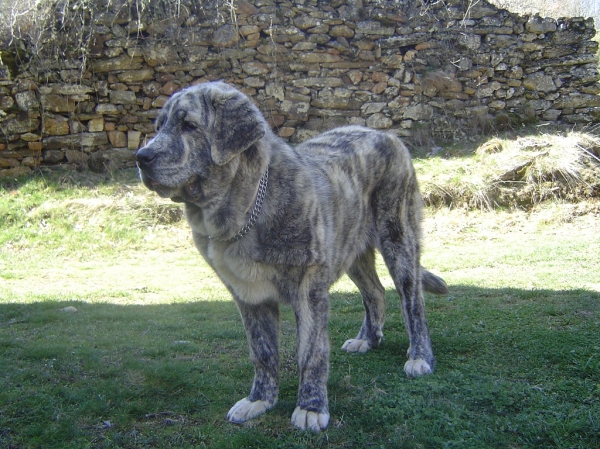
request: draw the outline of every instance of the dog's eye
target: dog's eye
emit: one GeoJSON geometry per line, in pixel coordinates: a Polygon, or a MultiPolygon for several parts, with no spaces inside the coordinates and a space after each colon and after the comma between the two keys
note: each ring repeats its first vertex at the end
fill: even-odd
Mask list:
{"type": "Polygon", "coordinates": [[[182,131],[187,132],[195,131],[198,127],[197,123],[188,120],[184,120],[182,123],[182,131]]]}

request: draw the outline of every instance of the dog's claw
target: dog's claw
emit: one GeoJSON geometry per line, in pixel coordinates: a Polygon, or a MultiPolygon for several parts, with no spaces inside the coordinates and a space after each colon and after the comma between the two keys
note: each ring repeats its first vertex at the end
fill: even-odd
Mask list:
{"type": "Polygon", "coordinates": [[[351,353],[363,353],[368,352],[371,348],[371,344],[368,340],[354,339],[348,339],[344,344],[341,349],[351,353]]]}
{"type": "Polygon", "coordinates": [[[265,401],[251,401],[245,398],[236,403],[230,410],[227,415],[227,420],[236,423],[243,423],[251,419],[264,413],[276,404],[265,401]]]}
{"type": "Polygon", "coordinates": [[[411,359],[406,362],[404,366],[404,371],[408,377],[415,377],[427,374],[431,374],[433,371],[429,363],[422,359],[411,359]]]}
{"type": "Polygon", "coordinates": [[[326,429],[328,425],[330,417],[329,413],[319,413],[306,410],[297,406],[292,415],[291,421],[294,426],[302,430],[310,430],[314,432],[319,432],[326,429]]]}

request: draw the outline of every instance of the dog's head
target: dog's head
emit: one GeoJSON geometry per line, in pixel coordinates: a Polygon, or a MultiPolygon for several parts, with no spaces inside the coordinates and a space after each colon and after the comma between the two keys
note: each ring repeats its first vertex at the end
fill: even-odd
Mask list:
{"type": "Polygon", "coordinates": [[[225,83],[215,82],[190,87],[172,96],[164,106],[156,121],[157,135],[135,154],[141,178],[147,188],[157,192],[160,196],[178,201],[188,201],[200,204],[207,200],[205,191],[209,186],[211,178],[237,156],[246,150],[264,135],[267,124],[254,104],[243,94],[225,83]]]}

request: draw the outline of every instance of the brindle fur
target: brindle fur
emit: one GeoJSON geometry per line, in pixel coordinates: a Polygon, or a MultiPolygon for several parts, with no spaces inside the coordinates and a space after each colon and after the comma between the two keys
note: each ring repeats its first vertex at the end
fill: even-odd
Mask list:
{"type": "Polygon", "coordinates": [[[297,404],[291,423],[300,428],[318,431],[326,428],[329,420],[327,389],[329,346],[327,333],[329,288],[345,271],[360,289],[366,314],[358,335],[344,344],[343,349],[349,352],[365,352],[382,342],[385,310],[384,291],[375,269],[375,251],[380,250],[399,294],[410,343],[405,371],[409,377],[433,372],[434,360],[425,313],[422,288],[439,293],[447,291],[444,281],[420,267],[421,198],[409,153],[399,139],[385,133],[357,126],[334,129],[293,148],[274,135],[260,112],[246,96],[224,83],[206,83],[184,90],[167,101],[157,121],[158,134],[136,154],[141,176],[146,186],[164,197],[183,202],[196,247],[231,292],[240,311],[246,331],[255,374],[250,394],[233,406],[228,415],[229,421],[244,422],[273,407],[277,401],[279,377],[278,335],[279,303],[293,307],[297,325],[297,360],[300,379],[297,404]],[[234,242],[228,241],[246,224],[257,194],[260,179],[268,168],[269,176],[265,201],[256,223],[244,238],[234,242]]]}

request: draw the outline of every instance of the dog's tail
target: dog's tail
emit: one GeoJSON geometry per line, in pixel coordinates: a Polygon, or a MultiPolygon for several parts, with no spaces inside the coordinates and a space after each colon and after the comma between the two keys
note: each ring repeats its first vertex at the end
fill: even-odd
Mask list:
{"type": "Polygon", "coordinates": [[[436,294],[442,295],[448,293],[448,287],[445,281],[440,277],[434,274],[423,268],[422,269],[422,285],[424,290],[431,293],[436,294]]]}

